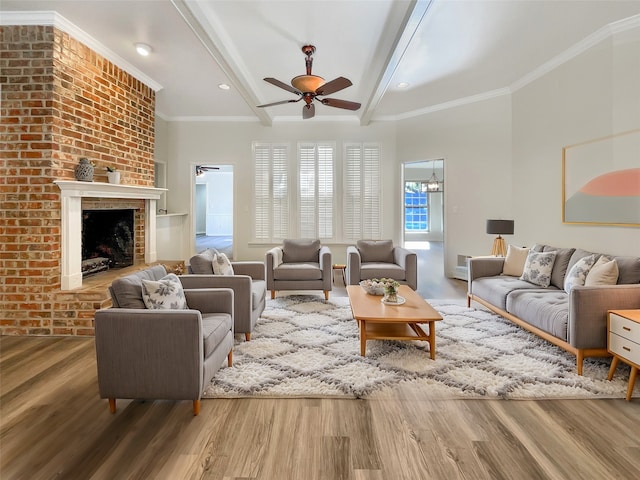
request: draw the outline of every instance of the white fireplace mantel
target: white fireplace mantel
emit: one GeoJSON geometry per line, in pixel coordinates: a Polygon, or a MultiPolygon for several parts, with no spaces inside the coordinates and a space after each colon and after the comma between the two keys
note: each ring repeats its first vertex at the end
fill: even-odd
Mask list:
{"type": "Polygon", "coordinates": [[[61,203],[62,207],[62,249],[61,290],[73,290],[82,287],[82,197],[100,198],[145,199],[145,263],[151,263],[157,260],[156,245],[156,202],[167,189],[96,182],[86,182],[59,180],[53,182],[60,188],[62,195],[61,203]]]}

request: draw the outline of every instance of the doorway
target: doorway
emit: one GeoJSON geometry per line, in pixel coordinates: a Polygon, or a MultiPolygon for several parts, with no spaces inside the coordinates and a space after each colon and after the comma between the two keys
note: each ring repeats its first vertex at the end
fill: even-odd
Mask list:
{"type": "Polygon", "coordinates": [[[433,285],[427,285],[428,282],[436,281],[442,283],[440,279],[445,278],[444,271],[444,162],[443,158],[423,161],[409,162],[403,164],[402,186],[403,190],[402,236],[404,246],[416,252],[418,256],[418,272],[429,272],[428,276],[419,275],[418,284],[419,291],[433,291],[433,285]]]}
{"type": "Polygon", "coordinates": [[[233,165],[195,165],[195,174],[194,203],[195,241],[195,252],[199,253],[209,248],[214,248],[220,252],[226,254],[229,259],[233,259],[233,165]]]}

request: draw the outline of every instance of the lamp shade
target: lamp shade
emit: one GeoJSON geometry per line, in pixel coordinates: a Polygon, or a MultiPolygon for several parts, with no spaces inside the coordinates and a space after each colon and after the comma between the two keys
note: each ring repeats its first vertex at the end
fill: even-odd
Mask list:
{"type": "Polygon", "coordinates": [[[498,235],[503,234],[508,234],[510,235],[514,233],[514,220],[504,220],[490,219],[486,221],[486,234],[496,234],[498,235]]]}

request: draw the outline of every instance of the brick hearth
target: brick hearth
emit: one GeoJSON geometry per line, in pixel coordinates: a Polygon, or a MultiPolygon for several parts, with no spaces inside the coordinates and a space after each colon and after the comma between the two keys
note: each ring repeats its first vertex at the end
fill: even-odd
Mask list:
{"type": "MultiPolygon", "coordinates": [[[[51,26],[2,26],[0,30],[2,78],[0,136],[2,145],[0,171],[0,274],[4,296],[0,300],[0,333],[4,335],[92,335],[94,310],[110,305],[107,288],[113,276],[125,273],[121,270],[85,280],[79,290],[63,291],[61,287],[63,244],[61,192],[54,180],[75,180],[74,169],[81,157],[87,157],[96,164],[94,182],[107,182],[106,166],[119,167],[124,184],[145,187],[154,186],[154,127],[155,91],[67,34],[51,26]]],[[[95,197],[82,200],[83,207],[120,208],[123,203],[136,210],[136,269],[144,262],[146,218],[144,201],[95,197]]]]}

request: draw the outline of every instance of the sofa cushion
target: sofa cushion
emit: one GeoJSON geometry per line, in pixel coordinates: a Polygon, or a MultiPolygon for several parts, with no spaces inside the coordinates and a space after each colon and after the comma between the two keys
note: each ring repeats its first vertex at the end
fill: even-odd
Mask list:
{"type": "Polygon", "coordinates": [[[308,262],[319,263],[319,251],[321,247],[321,244],[319,240],[293,240],[285,239],[283,242],[283,262],[308,262]]]}
{"type": "Polygon", "coordinates": [[[124,308],[145,309],[147,308],[144,302],[142,292],[142,279],[153,280],[158,280],[162,278],[167,274],[163,265],[157,265],[146,269],[117,279],[113,281],[109,289],[112,297],[113,306],[117,308],[124,308]]]}
{"type": "Polygon", "coordinates": [[[214,254],[212,262],[213,267],[213,271],[215,275],[234,275],[234,271],[232,265],[225,253],[218,253],[214,254]]]}
{"type": "Polygon", "coordinates": [[[560,248],[549,246],[544,246],[543,250],[544,252],[555,251],[556,255],[551,275],[551,284],[560,289],[564,289],[564,282],[569,262],[576,248],[560,248]]]}
{"type": "Polygon", "coordinates": [[[618,279],[619,271],[616,260],[604,255],[602,255],[593,266],[588,273],[584,283],[585,286],[602,285],[615,285],[618,279]]]}
{"type": "Polygon", "coordinates": [[[393,250],[393,245],[392,240],[358,240],[356,244],[361,257],[361,262],[394,263],[393,250]]]}
{"type": "Polygon", "coordinates": [[[206,358],[213,353],[218,345],[223,341],[227,334],[231,330],[232,322],[232,316],[226,313],[210,313],[206,314],[202,314],[202,328],[204,347],[204,357],[206,358]]]}
{"type": "Polygon", "coordinates": [[[571,268],[566,275],[564,285],[564,290],[568,293],[575,286],[580,286],[584,285],[587,276],[591,268],[596,262],[596,254],[592,254],[578,260],[571,268]]]}
{"type": "MultiPolygon", "coordinates": [[[[473,280],[471,286],[472,294],[479,297],[497,307],[506,311],[506,302],[507,296],[510,292],[521,289],[527,290],[534,289],[539,289],[539,287],[533,284],[515,277],[500,275],[502,276],[483,277],[473,280]]],[[[558,290],[554,287],[549,287],[550,290],[558,290]]]]}
{"type": "Polygon", "coordinates": [[[311,280],[317,280],[322,279],[322,272],[319,263],[307,262],[299,262],[295,263],[283,263],[281,264],[273,270],[273,278],[277,280],[294,280],[298,281],[311,280]]]}
{"type": "Polygon", "coordinates": [[[540,329],[564,341],[568,340],[567,331],[569,307],[568,294],[564,291],[555,289],[553,290],[517,290],[510,293],[507,298],[507,311],[531,325],[540,329]]]}
{"type": "Polygon", "coordinates": [[[601,256],[599,254],[595,254],[592,252],[577,248],[572,255],[568,265],[567,268],[567,272],[569,272],[576,262],[585,257],[587,257],[591,255],[596,255],[596,261],[599,256],[601,256]]]}
{"type": "Polygon", "coordinates": [[[519,247],[512,245],[508,245],[507,252],[503,266],[502,274],[507,275],[520,277],[522,275],[529,250],[527,247],[519,247]]]}
{"type": "Polygon", "coordinates": [[[615,259],[619,270],[619,274],[617,284],[635,284],[640,283],[640,257],[622,256],[616,256],[615,259]]]}
{"type": "Polygon", "coordinates": [[[214,258],[214,255],[218,254],[218,251],[214,249],[208,249],[190,258],[190,263],[191,273],[196,274],[214,274],[213,265],[212,263],[214,258]]]}
{"type": "Polygon", "coordinates": [[[541,252],[529,251],[522,275],[520,279],[542,287],[549,287],[551,280],[551,275],[556,256],[556,252],[552,251],[548,252],[541,252]]]}
{"type": "Polygon", "coordinates": [[[182,284],[176,275],[172,273],[158,280],[154,280],[142,279],[142,297],[146,308],[158,310],[176,310],[188,308],[182,284]]]}
{"type": "Polygon", "coordinates": [[[360,273],[360,277],[363,281],[364,279],[385,278],[391,278],[395,280],[405,280],[405,270],[397,264],[391,263],[376,263],[369,262],[361,265],[360,273]]]}

